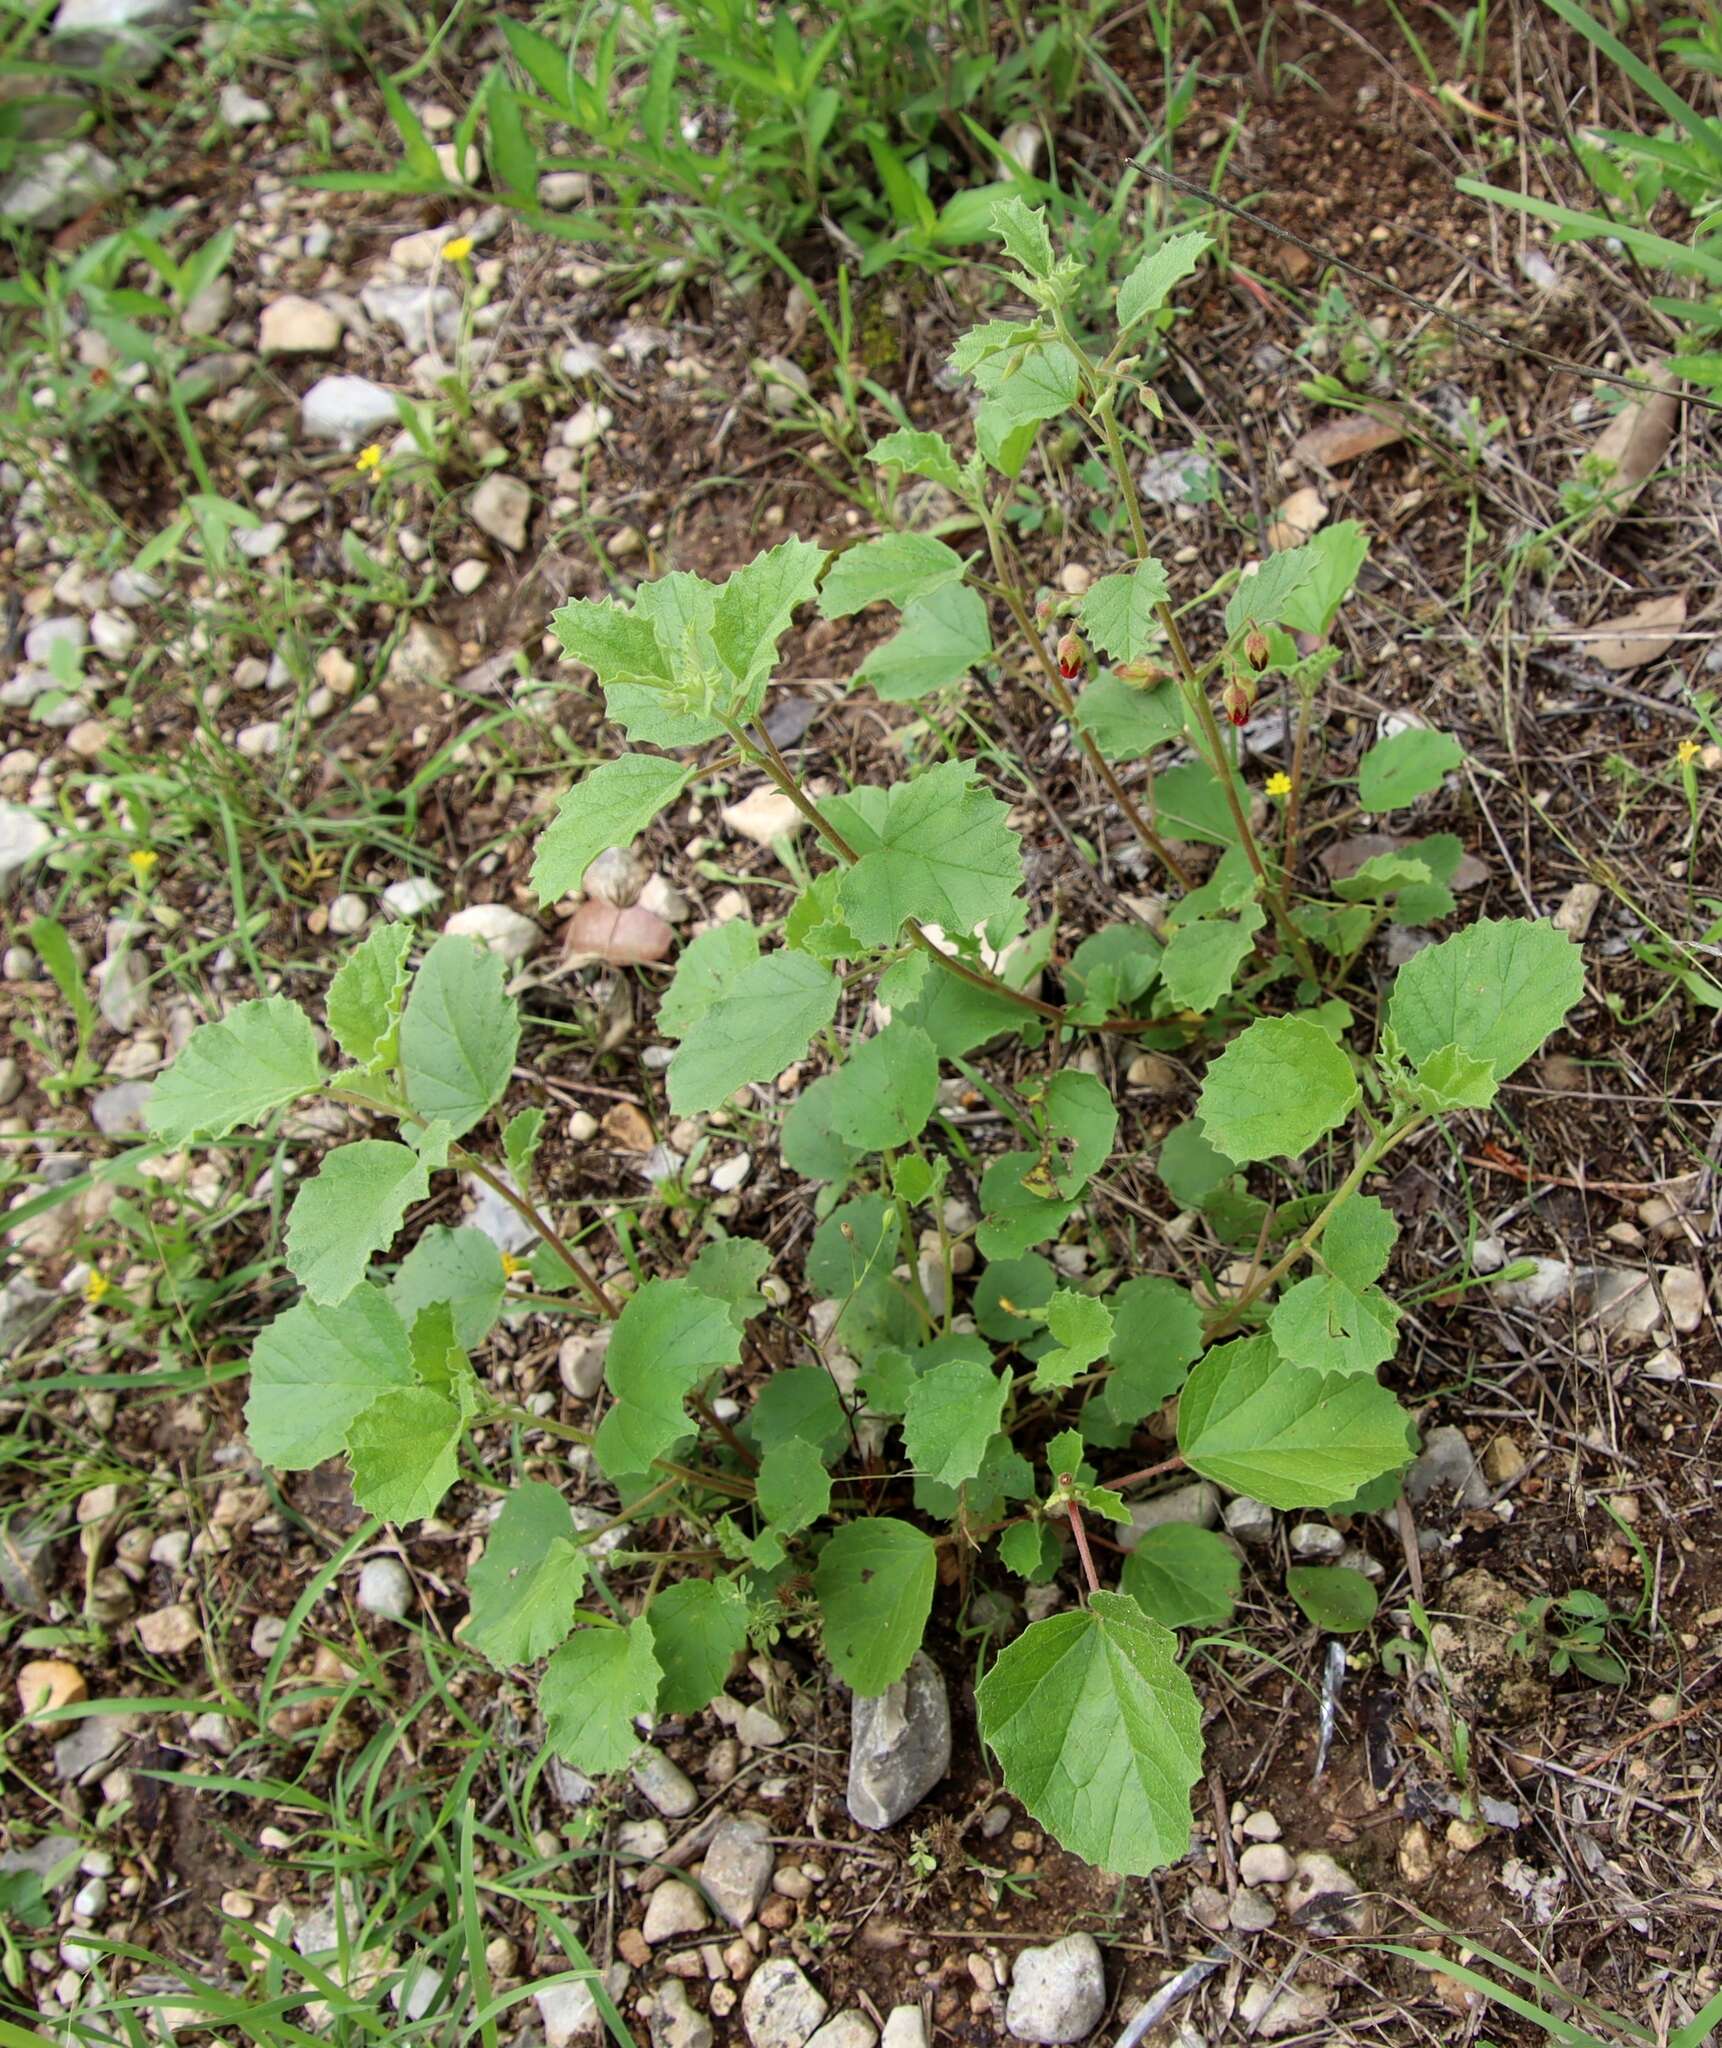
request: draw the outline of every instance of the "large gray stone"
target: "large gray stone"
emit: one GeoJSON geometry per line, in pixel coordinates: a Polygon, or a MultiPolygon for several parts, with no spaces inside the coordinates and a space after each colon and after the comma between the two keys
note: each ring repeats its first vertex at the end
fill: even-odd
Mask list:
{"type": "MultiPolygon", "coordinates": [[[[30,809],[11,803],[0,803],[0,889],[4,889],[14,876],[42,854],[53,843],[54,835],[47,823],[30,809]]],[[[5,199],[0,196],[0,216],[6,213],[5,199]]]]}
{"type": "Polygon", "coordinates": [[[877,1830],[892,1826],[918,1804],[949,1770],[952,1745],[950,1710],[944,1678],[924,1652],[917,1652],[903,1678],[880,1695],[854,1697],[847,1802],[850,1817],[862,1826],[877,1830]]]}
{"type": "Polygon", "coordinates": [[[192,0],[61,0],[51,30],[55,55],[73,65],[109,69],[133,77],[144,77],[159,64],[176,35],[191,21],[194,11],[192,0]]]}
{"type": "Polygon", "coordinates": [[[713,1834],[704,1859],[701,1880],[705,1892],[724,1919],[734,1928],[744,1928],[756,1915],[772,1878],[774,1859],[768,1824],[757,1815],[746,1814],[724,1819],[713,1834]]]}
{"type": "Polygon", "coordinates": [[[307,438],[355,446],[400,423],[393,393],[366,378],[349,375],[330,375],[319,380],[305,393],[301,403],[301,426],[307,438]]]}
{"type": "Polygon", "coordinates": [[[1220,1496],[1217,1488],[1205,1480],[1196,1480],[1130,1505],[1130,1522],[1115,1531],[1115,1539],[1122,1550],[1133,1550],[1150,1528],[1178,1524],[1212,1529],[1220,1518],[1220,1496]]]}
{"type": "Polygon", "coordinates": [[[741,2016],[752,2048],[802,2048],[830,2011],[826,2000],[791,1959],[773,1956],[761,1963],[749,1980],[741,2002],[741,2016]]]}
{"type": "Polygon", "coordinates": [[[1405,1479],[1405,1494],[1415,1507],[1431,1503],[1441,1506],[1450,1503],[1456,1494],[1461,1507],[1487,1507],[1491,1492],[1479,1469],[1476,1456],[1462,1430],[1453,1425],[1444,1425],[1428,1432],[1421,1452],[1405,1479]]]}
{"type": "Polygon", "coordinates": [[[1016,1962],[1006,2012],[1006,2028],[1016,2040],[1040,2044],[1068,2044],[1084,2040],[1100,2021],[1107,2001],[1101,1952],[1091,1935],[1078,1932],[1046,1947],[1023,1949],[1016,1962]]]}

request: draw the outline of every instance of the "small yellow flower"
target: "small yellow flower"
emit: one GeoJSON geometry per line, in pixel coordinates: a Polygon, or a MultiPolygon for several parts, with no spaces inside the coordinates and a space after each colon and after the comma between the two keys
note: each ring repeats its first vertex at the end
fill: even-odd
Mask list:
{"type": "Polygon", "coordinates": [[[160,857],[156,851],[145,848],[136,848],[127,855],[128,863],[139,881],[147,880],[157,865],[160,857]]]}
{"type": "Polygon", "coordinates": [[[474,242],[471,236],[462,235],[454,238],[443,245],[442,253],[446,261],[456,264],[462,264],[470,258],[474,248],[474,242]]]}
{"type": "Polygon", "coordinates": [[[1292,793],[1293,785],[1290,776],[1282,771],[1277,771],[1269,776],[1265,785],[1267,795],[1273,798],[1286,798],[1292,793]]]}
{"type": "Polygon", "coordinates": [[[373,472],[379,469],[383,458],[382,445],[373,443],[361,450],[356,458],[355,467],[361,474],[373,472]]]}
{"type": "Polygon", "coordinates": [[[92,1305],[99,1305],[111,1290],[112,1282],[99,1271],[92,1271],[84,1283],[83,1294],[85,1301],[92,1305]]]}
{"type": "Polygon", "coordinates": [[[511,1254],[503,1253],[501,1257],[501,1263],[506,1278],[510,1278],[527,1269],[527,1262],[511,1254]]]}
{"type": "Polygon", "coordinates": [[[1676,759],[1681,766],[1687,766],[1696,761],[1701,751],[1699,743],[1695,739],[1687,738],[1679,742],[1676,749],[1676,759]]]}

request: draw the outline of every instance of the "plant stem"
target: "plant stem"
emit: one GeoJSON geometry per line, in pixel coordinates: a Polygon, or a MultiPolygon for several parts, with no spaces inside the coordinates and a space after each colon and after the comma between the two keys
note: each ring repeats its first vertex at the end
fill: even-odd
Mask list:
{"type": "Polygon", "coordinates": [[[1080,1506],[1074,1498],[1068,1502],[1069,1519],[1090,1595],[1097,1593],[1101,1590],[1098,1576],[1086,1534],[1080,1506]]]}
{"type": "Polygon", "coordinates": [[[1180,886],[1188,891],[1193,885],[1192,879],[1142,813],[1089,733],[1083,730],[1077,716],[1076,703],[1058,667],[1047,651],[1044,636],[1038,631],[1003,558],[1002,541],[994,515],[989,509],[983,516],[999,590],[1017,626],[1040,664],[1050,693],[1078,743],[1144,847],[1153,855],[1180,886]]]}
{"type": "Polygon", "coordinates": [[[1177,1454],[1156,1464],[1117,1478],[1108,1478],[1104,1483],[1109,1489],[1114,1491],[1161,1476],[1184,1467],[1185,1461],[1181,1454],[1177,1454]]]}
{"type": "MultiPolygon", "coordinates": [[[[750,740],[733,721],[723,719],[724,727],[816,830],[834,854],[847,865],[853,865],[861,858],[802,791],[796,776],[763,728],[758,728],[758,744],[750,740]]],[[[917,919],[905,919],[905,928],[914,944],[949,973],[1009,1003],[1028,1010],[1062,1028],[1068,1023],[1065,1010],[1017,989],[995,975],[962,962],[936,945],[917,919]]],[[[1123,1034],[1147,1029],[1150,1020],[1109,1019],[1092,1028],[1123,1034]]]]}
{"type": "Polygon", "coordinates": [[[529,1199],[519,1194],[501,1177],[463,1148],[455,1147],[453,1152],[458,1154],[467,1171],[507,1202],[556,1254],[565,1264],[602,1315],[614,1321],[622,1312],[598,1277],[572,1249],[529,1199]]]}
{"type": "Polygon", "coordinates": [[[1378,1132],[1358,1156],[1349,1173],[1305,1231],[1271,1268],[1249,1283],[1207,1334],[1210,1342],[1234,1328],[1243,1311],[1275,1285],[1296,1262],[1314,1249],[1341,1204],[1357,1191],[1369,1173],[1404,1139],[1430,1120],[1428,1111],[1412,1111],[1403,1121],[1378,1132]]]}
{"type": "MultiPolygon", "coordinates": [[[[1307,943],[1292,923],[1278,885],[1271,879],[1237,792],[1223,740],[1197,671],[1169,602],[1155,606],[1157,620],[1168,636],[1188,713],[1200,731],[1213,770],[1217,776],[1236,829],[1278,933],[1307,979],[1319,980],[1307,943]]],[[[1149,544],[1139,496],[1115,417],[1113,393],[1109,390],[1095,399],[1090,414],[1100,427],[1109,462],[1123,497],[1138,561],[1149,561],[1149,544]]]]}
{"type": "MultiPolygon", "coordinates": [[[[536,1415],[531,1410],[498,1405],[480,1418],[485,1422],[513,1424],[523,1429],[540,1431],[562,1440],[590,1446],[594,1440],[594,1432],[549,1417],[536,1415]]],[[[694,1485],[710,1491],[728,1494],[739,1499],[751,1499],[755,1493],[751,1483],[730,1475],[706,1472],[664,1458],[652,1459],[652,1466],[669,1474],[675,1482],[694,1485]]]]}
{"type": "Polygon", "coordinates": [[[1296,857],[1303,796],[1306,751],[1313,706],[1313,691],[1299,688],[1300,704],[1290,771],[1292,786],[1287,801],[1282,844],[1281,871],[1289,885],[1292,878],[1296,857]]]}

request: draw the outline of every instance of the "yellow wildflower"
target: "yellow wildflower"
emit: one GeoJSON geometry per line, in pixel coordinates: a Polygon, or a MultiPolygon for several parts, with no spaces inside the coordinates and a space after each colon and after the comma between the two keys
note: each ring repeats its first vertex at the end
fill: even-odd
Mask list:
{"type": "Polygon", "coordinates": [[[92,1271],[84,1283],[83,1294],[85,1301],[92,1305],[99,1305],[111,1290],[112,1282],[99,1271],[92,1271]]]}
{"type": "Polygon", "coordinates": [[[505,1253],[501,1254],[501,1263],[506,1278],[511,1278],[518,1273],[527,1270],[527,1262],[512,1254],[505,1253]]]}
{"type": "Polygon", "coordinates": [[[378,470],[383,458],[383,451],[380,444],[372,443],[361,450],[356,458],[355,467],[361,473],[369,473],[378,470]]]}
{"type": "Polygon", "coordinates": [[[464,235],[453,238],[443,245],[442,253],[446,261],[456,264],[461,264],[467,261],[473,252],[474,242],[471,236],[464,235]]]}
{"type": "Polygon", "coordinates": [[[1676,759],[1681,766],[1688,766],[1697,760],[1701,750],[1698,742],[1690,738],[1679,741],[1676,750],[1676,759]]]}
{"type": "Polygon", "coordinates": [[[156,851],[145,848],[136,848],[127,855],[128,863],[140,881],[146,880],[158,864],[159,856],[156,851]]]}
{"type": "Polygon", "coordinates": [[[1293,785],[1290,776],[1282,771],[1277,771],[1269,776],[1265,785],[1267,795],[1273,798],[1286,798],[1292,793],[1293,785]]]}

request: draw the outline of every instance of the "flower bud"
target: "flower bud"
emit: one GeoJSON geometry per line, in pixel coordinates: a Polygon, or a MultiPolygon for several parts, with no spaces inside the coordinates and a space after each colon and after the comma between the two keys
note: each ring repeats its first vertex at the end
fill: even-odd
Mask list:
{"type": "Polygon", "coordinates": [[[1229,677],[1221,693],[1221,704],[1227,719],[1235,726],[1242,726],[1247,720],[1255,698],[1254,682],[1237,674],[1229,677]]]}
{"type": "Polygon", "coordinates": [[[1045,627],[1054,616],[1054,601],[1050,595],[1044,594],[1037,599],[1034,610],[1034,617],[1037,623],[1045,627]]]}
{"type": "Polygon", "coordinates": [[[1066,681],[1075,679],[1084,672],[1086,653],[1081,637],[1073,632],[1066,632],[1057,642],[1056,655],[1061,675],[1066,681]]]}
{"type": "Polygon", "coordinates": [[[1121,680],[1133,686],[1146,689],[1158,687],[1172,680],[1170,672],[1148,661],[1140,659],[1116,664],[1114,674],[1121,680]]]}
{"type": "Polygon", "coordinates": [[[1256,625],[1247,636],[1242,644],[1245,658],[1253,669],[1259,672],[1266,666],[1270,657],[1269,640],[1260,627],[1256,625]]]}

